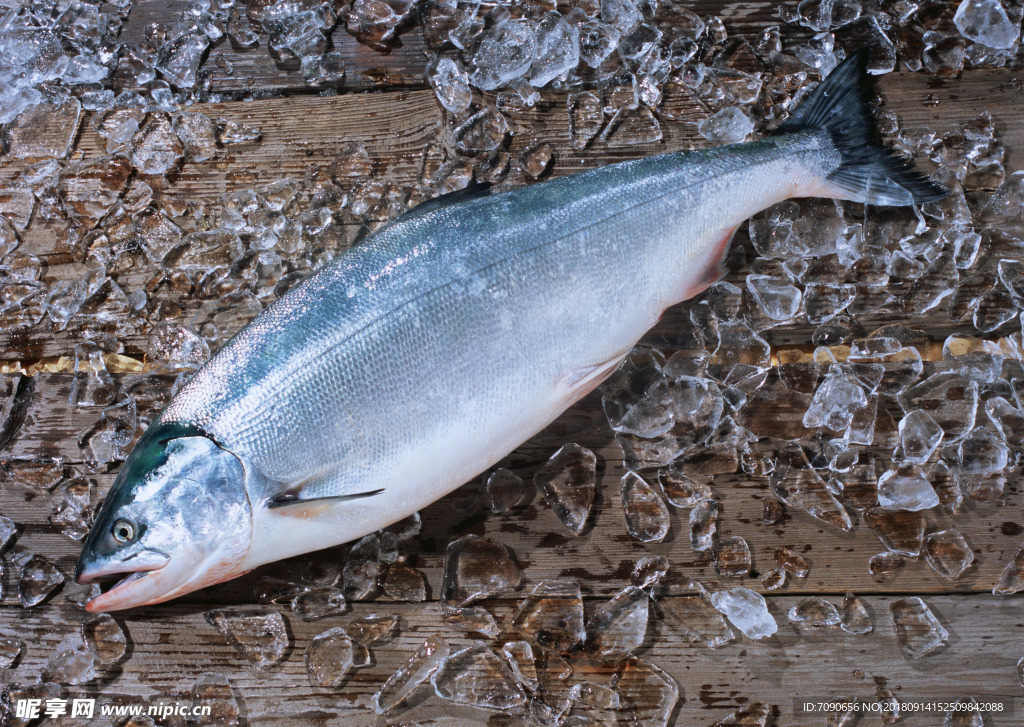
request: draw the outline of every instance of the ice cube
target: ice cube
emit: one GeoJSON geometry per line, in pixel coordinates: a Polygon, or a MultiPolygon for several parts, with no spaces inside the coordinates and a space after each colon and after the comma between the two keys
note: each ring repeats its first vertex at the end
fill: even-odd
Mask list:
{"type": "Polygon", "coordinates": [[[845,632],[856,635],[863,635],[871,632],[874,628],[873,617],[867,607],[859,597],[851,593],[847,593],[844,598],[840,627],[845,632]]]}
{"type": "Polygon", "coordinates": [[[736,638],[736,634],[720,612],[713,605],[708,592],[698,583],[692,583],[687,585],[682,593],[676,593],[677,589],[672,589],[671,597],[659,601],[659,606],[672,628],[680,630],[685,639],[692,642],[700,642],[713,649],[730,642],[736,638]]]}
{"type": "Polygon", "coordinates": [[[716,573],[722,576],[747,576],[750,572],[752,564],[750,549],[745,539],[739,536],[720,537],[714,547],[714,562],[716,573]]]}
{"type": "Polygon", "coordinates": [[[1003,571],[998,582],[994,587],[992,591],[994,595],[1011,595],[1024,589],[1024,546],[1021,546],[1007,565],[1003,571]]]}
{"type": "Polygon", "coordinates": [[[155,67],[170,84],[183,89],[190,89],[196,86],[199,69],[210,42],[209,38],[197,28],[185,26],[172,36],[160,47],[155,67]]]}
{"type": "Polygon", "coordinates": [[[473,634],[480,634],[492,638],[498,636],[500,629],[497,622],[492,614],[482,607],[471,607],[469,608],[461,608],[445,612],[441,618],[444,622],[473,634]]]}
{"type": "Polygon", "coordinates": [[[59,178],[58,189],[60,196],[69,215],[76,224],[86,229],[92,229],[117,201],[126,186],[132,170],[130,165],[125,159],[109,158],[75,163],[67,167],[59,178]]]}
{"type": "Polygon", "coordinates": [[[583,150],[597,136],[604,124],[604,113],[602,100],[592,92],[585,91],[570,94],[567,98],[567,105],[569,124],[569,135],[571,147],[576,150],[583,150]]]}
{"type": "Polygon", "coordinates": [[[671,567],[669,560],[663,556],[644,556],[636,562],[631,575],[632,585],[645,589],[654,589],[665,579],[671,567]]]}
{"type": "Polygon", "coordinates": [[[773,591],[779,590],[785,586],[788,579],[787,572],[781,568],[774,568],[764,572],[760,579],[762,587],[766,590],[773,591]]]}
{"type": "Polygon", "coordinates": [[[802,300],[802,294],[800,289],[790,284],[787,279],[768,275],[756,275],[752,274],[747,276],[746,283],[747,289],[762,312],[772,321],[781,322],[793,319],[799,311],[802,300]]]}
{"type": "Polygon", "coordinates": [[[978,403],[978,384],[954,372],[939,372],[900,393],[897,398],[904,411],[909,412],[915,409],[921,409],[927,411],[944,431],[944,439],[947,444],[957,442],[964,438],[973,429],[978,403]]]}
{"type": "Polygon", "coordinates": [[[573,70],[580,60],[580,43],[579,32],[576,26],[570,24],[558,12],[549,12],[542,17],[537,26],[536,49],[531,72],[530,83],[536,87],[543,87],[553,80],[573,70]]]}
{"type": "Polygon", "coordinates": [[[2,637],[0,640],[0,669],[6,669],[11,668],[18,659],[24,649],[24,643],[19,639],[7,637],[2,637]]]}
{"type": "Polygon", "coordinates": [[[428,66],[427,75],[428,80],[442,106],[449,111],[456,114],[462,113],[468,109],[472,100],[472,96],[467,73],[457,61],[447,57],[441,57],[435,62],[428,66]]]}
{"type": "Polygon", "coordinates": [[[927,521],[922,511],[888,510],[879,507],[866,510],[863,519],[876,533],[888,549],[905,556],[915,558],[920,555],[927,521]]]}
{"type": "Polygon", "coordinates": [[[717,519],[720,508],[718,502],[712,498],[699,501],[691,510],[689,517],[689,531],[691,547],[696,551],[701,552],[708,551],[713,548],[717,531],[717,519]]]}
{"type": "Polygon", "coordinates": [[[615,690],[605,686],[591,682],[578,682],[571,687],[569,696],[572,701],[589,708],[610,710],[617,709],[620,703],[619,695],[615,690]]]}
{"type": "Polygon", "coordinates": [[[539,684],[533,649],[528,641],[506,641],[502,649],[504,655],[508,660],[513,674],[519,682],[531,692],[538,692],[539,684]]]}
{"type": "Polygon", "coordinates": [[[506,662],[489,647],[483,644],[477,644],[451,654],[439,666],[430,679],[437,696],[457,703],[492,709],[505,710],[521,707],[527,703],[526,695],[506,662]]]}
{"type": "Polygon", "coordinates": [[[628,33],[643,21],[643,15],[634,0],[601,0],[601,20],[613,26],[622,34],[628,33]]]}
{"type": "MultiPolygon", "coordinates": [[[[0,137],[9,157],[19,159],[47,157],[64,158],[71,148],[79,128],[82,110],[80,101],[62,92],[46,94],[38,102],[22,111],[4,126],[0,137]]],[[[4,105],[0,101],[0,115],[4,105]]]]}
{"type": "Polygon", "coordinates": [[[809,572],[809,566],[805,558],[798,553],[791,549],[786,547],[775,549],[775,560],[778,566],[795,577],[800,578],[805,578],[809,572]]]}
{"type": "Polygon", "coordinates": [[[487,91],[496,89],[527,73],[533,61],[537,47],[537,23],[527,18],[505,20],[485,31],[479,45],[471,60],[472,70],[469,77],[470,83],[480,89],[487,91]]]}
{"type": "Polygon", "coordinates": [[[900,444],[903,459],[910,464],[925,464],[941,443],[943,436],[943,430],[927,412],[922,410],[915,410],[908,413],[899,423],[900,444]]]}
{"type": "Polygon", "coordinates": [[[89,648],[102,664],[114,664],[124,657],[128,643],[126,635],[120,625],[111,615],[103,613],[90,616],[82,625],[82,635],[89,648]]]}
{"type": "MultiPolygon", "coordinates": [[[[42,603],[51,596],[65,581],[64,575],[51,563],[44,557],[40,555],[24,554],[28,556],[20,564],[20,571],[18,590],[19,600],[23,609],[32,608],[42,603]]],[[[19,564],[16,560],[15,565],[19,564]]]]}
{"type": "Polygon", "coordinates": [[[479,536],[467,535],[449,543],[446,553],[441,599],[447,608],[461,608],[481,599],[519,588],[522,581],[522,573],[510,548],[479,536]]]}
{"type": "Polygon", "coordinates": [[[223,674],[212,672],[204,672],[197,677],[192,687],[192,708],[194,714],[204,714],[203,723],[207,725],[216,725],[224,727],[232,727],[241,723],[241,710],[230,683],[223,674]],[[208,709],[210,714],[205,714],[208,709]]]}
{"type": "Polygon", "coordinates": [[[868,560],[868,569],[869,573],[877,578],[884,578],[894,574],[902,569],[905,565],[904,557],[899,553],[892,551],[887,552],[874,555],[868,560]]]}
{"type": "Polygon", "coordinates": [[[814,517],[845,531],[851,530],[852,524],[849,515],[829,489],[827,484],[810,465],[804,452],[798,443],[794,443],[781,452],[774,471],[771,476],[770,483],[773,493],[786,504],[803,509],[814,517]]]}
{"type": "Polygon", "coordinates": [[[937,494],[918,466],[909,465],[890,470],[881,475],[878,482],[878,502],[883,510],[897,510],[914,511],[930,509],[940,504],[937,494]]]}
{"type": "Polygon", "coordinates": [[[426,680],[450,654],[450,648],[442,638],[430,635],[417,650],[385,683],[372,697],[372,705],[376,714],[384,714],[393,709],[413,693],[415,689],[426,680]]]}
{"type": "Polygon", "coordinates": [[[606,661],[616,661],[625,658],[642,645],[646,635],[649,612],[649,598],[646,592],[635,586],[629,586],[607,602],[599,605],[587,625],[587,645],[597,658],[606,661]]]}
{"type": "Polygon", "coordinates": [[[923,600],[917,597],[895,600],[889,604],[900,648],[910,658],[920,658],[944,645],[949,637],[949,633],[937,619],[923,600]]]}
{"type": "Polygon", "coordinates": [[[941,575],[950,579],[955,579],[959,577],[968,569],[975,559],[974,553],[961,533],[954,528],[929,534],[925,540],[924,551],[928,564],[941,575]]]}
{"type": "Polygon", "coordinates": [[[54,650],[43,668],[40,678],[45,682],[53,682],[74,685],[82,684],[92,680],[97,676],[95,668],[95,656],[81,636],[77,633],[66,636],[54,650]]]}
{"type": "Polygon", "coordinates": [[[743,587],[739,587],[724,591],[719,591],[711,594],[711,604],[728,619],[731,624],[751,639],[759,640],[773,635],[777,630],[777,624],[767,607],[765,600],[760,594],[743,587]]]}
{"type": "Polygon", "coordinates": [[[427,600],[426,578],[424,574],[406,563],[399,562],[385,566],[377,582],[386,599],[403,602],[423,602],[427,600]]]}
{"type": "Polygon", "coordinates": [[[722,109],[698,122],[698,133],[706,139],[716,144],[730,144],[744,141],[754,128],[754,120],[738,107],[731,106],[722,109]]]}
{"type": "Polygon", "coordinates": [[[702,476],[691,477],[676,462],[668,467],[659,470],[658,480],[664,494],[669,503],[675,507],[684,509],[694,507],[697,503],[711,498],[711,488],[702,476]]]}
{"type": "Polygon", "coordinates": [[[303,621],[313,621],[344,612],[347,608],[347,604],[341,590],[333,587],[310,589],[296,595],[291,602],[291,611],[303,621]]]}
{"type": "Polygon", "coordinates": [[[191,161],[199,162],[213,159],[217,153],[216,126],[210,118],[200,113],[181,112],[174,114],[172,121],[172,129],[182,144],[183,151],[191,161]]]}
{"type": "Polygon", "coordinates": [[[1001,472],[1007,465],[1009,458],[1009,450],[1006,444],[999,436],[988,429],[979,426],[960,442],[957,451],[959,461],[957,470],[960,475],[990,475],[1001,472]]]}
{"type": "Polygon", "coordinates": [[[724,718],[714,723],[711,727],[767,727],[772,711],[770,707],[759,702],[756,702],[750,705],[740,708],[724,718]]]}
{"type": "Polygon", "coordinates": [[[526,495],[523,479],[508,469],[498,468],[487,479],[486,486],[492,512],[498,514],[503,513],[523,500],[526,495]]]}
{"type": "Polygon", "coordinates": [[[839,625],[841,621],[841,617],[839,611],[834,604],[821,597],[807,597],[791,607],[788,613],[788,617],[791,622],[815,628],[832,627],[839,625]]]}
{"type": "Polygon", "coordinates": [[[305,665],[310,684],[314,687],[339,687],[353,666],[353,643],[344,628],[336,627],[323,632],[315,637],[306,648],[304,657],[305,665]]]}
{"type": "Polygon", "coordinates": [[[269,607],[257,606],[241,606],[210,610],[204,613],[204,618],[244,657],[258,669],[268,669],[279,663],[284,657],[289,644],[289,639],[285,622],[280,612],[269,607]]]}
{"type": "Polygon", "coordinates": [[[1020,22],[1015,23],[1010,20],[1000,0],[962,0],[954,17],[954,24],[965,38],[995,49],[1010,49],[1017,43],[1020,33],[1020,22]]]}
{"type": "Polygon", "coordinates": [[[627,660],[611,685],[619,694],[620,702],[631,706],[630,722],[648,727],[667,727],[677,704],[680,693],[678,685],[672,677],[656,665],[639,658],[634,657],[627,660]]]}
{"type": "Polygon", "coordinates": [[[864,390],[857,378],[847,368],[835,367],[816,390],[809,407],[803,418],[804,426],[809,428],[826,427],[835,431],[842,431],[849,427],[858,411],[867,406],[868,400],[864,390]]]}
{"type": "Polygon", "coordinates": [[[345,597],[349,600],[361,600],[373,593],[377,585],[377,581],[380,571],[380,539],[378,535],[372,534],[364,537],[353,546],[347,555],[343,569],[344,586],[343,591],[345,597]]]}
{"type": "Polygon", "coordinates": [[[951,335],[945,341],[943,347],[943,358],[952,364],[956,371],[965,378],[982,384],[993,382],[1000,377],[1003,365],[1003,355],[999,347],[995,342],[982,340],[968,336],[951,335]]]}
{"type": "Polygon", "coordinates": [[[594,500],[596,484],[596,457],[590,450],[578,444],[571,443],[565,445],[554,454],[537,473],[534,479],[537,489],[541,492],[560,520],[575,534],[580,534],[585,526],[594,500]]]}
{"type": "Polygon", "coordinates": [[[584,641],[586,634],[584,626],[584,606],[579,583],[567,581],[542,581],[524,601],[514,615],[512,621],[513,628],[523,638],[556,652],[569,652],[584,641]]]}
{"type": "Polygon", "coordinates": [[[664,539],[668,532],[670,523],[668,509],[660,493],[644,479],[634,472],[626,472],[621,481],[621,494],[627,529],[634,538],[643,542],[659,542],[664,539]]]}
{"type": "Polygon", "coordinates": [[[524,174],[528,179],[535,180],[544,175],[551,167],[554,161],[554,150],[550,143],[544,142],[539,144],[534,145],[523,152],[520,158],[520,166],[524,174]]]}

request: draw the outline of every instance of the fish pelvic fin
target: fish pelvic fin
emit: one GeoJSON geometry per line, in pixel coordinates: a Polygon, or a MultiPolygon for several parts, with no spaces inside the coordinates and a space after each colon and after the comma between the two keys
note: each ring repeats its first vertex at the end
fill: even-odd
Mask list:
{"type": "Polygon", "coordinates": [[[826,132],[840,157],[840,164],[827,175],[818,191],[819,195],[876,205],[905,206],[935,201],[948,195],[949,191],[916,171],[905,161],[883,146],[870,108],[871,92],[870,79],[867,72],[868,50],[864,47],[849,57],[827,76],[789,118],[773,131],[773,136],[803,132],[826,132]]]}

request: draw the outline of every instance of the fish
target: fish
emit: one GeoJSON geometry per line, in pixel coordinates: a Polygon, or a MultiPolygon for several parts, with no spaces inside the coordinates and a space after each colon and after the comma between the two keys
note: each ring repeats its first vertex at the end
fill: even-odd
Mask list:
{"type": "Polygon", "coordinates": [[[160,603],[249,572],[261,565],[355,540],[415,513],[499,462],[607,379],[667,308],[698,295],[722,276],[724,258],[735,229],[752,215],[790,197],[821,197],[900,207],[939,200],[949,192],[882,147],[869,107],[867,53],[861,50],[840,64],[779,127],[761,140],[695,151],[674,152],[613,164],[495,194],[475,187],[428,201],[367,236],[257,315],[184,384],[131,450],[94,520],[75,571],[77,582],[118,581],[87,604],[90,613],[160,603]]]}

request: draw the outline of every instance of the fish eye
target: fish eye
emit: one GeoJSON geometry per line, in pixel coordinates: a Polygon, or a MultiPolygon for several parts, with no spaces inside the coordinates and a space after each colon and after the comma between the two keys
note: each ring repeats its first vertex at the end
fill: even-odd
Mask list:
{"type": "Polygon", "coordinates": [[[118,543],[123,544],[128,542],[134,539],[136,532],[136,526],[131,520],[120,518],[113,523],[111,530],[111,534],[118,543]]]}

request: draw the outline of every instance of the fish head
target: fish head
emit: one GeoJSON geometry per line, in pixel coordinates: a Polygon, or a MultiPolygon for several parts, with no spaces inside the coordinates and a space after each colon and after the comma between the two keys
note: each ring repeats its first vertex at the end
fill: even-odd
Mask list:
{"type": "Polygon", "coordinates": [[[145,434],[126,460],[87,537],[74,576],[82,584],[117,578],[121,579],[113,587],[91,600],[85,608],[91,612],[118,610],[162,602],[244,573],[241,564],[251,543],[252,514],[245,486],[245,470],[239,458],[207,437],[158,423],[145,434]]]}

